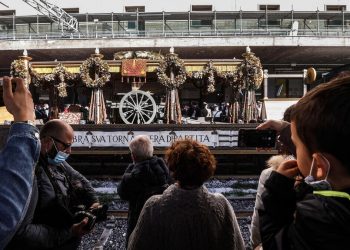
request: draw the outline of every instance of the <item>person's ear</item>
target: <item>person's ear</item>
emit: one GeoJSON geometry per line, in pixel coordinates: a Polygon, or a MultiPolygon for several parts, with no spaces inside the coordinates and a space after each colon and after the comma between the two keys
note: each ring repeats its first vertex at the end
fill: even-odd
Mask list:
{"type": "Polygon", "coordinates": [[[330,169],[330,164],[328,160],[322,154],[318,153],[314,153],[313,156],[313,157],[315,160],[315,168],[317,169],[316,174],[316,179],[325,179],[327,176],[330,169]]]}
{"type": "Polygon", "coordinates": [[[41,145],[42,151],[46,151],[45,152],[49,150],[50,149],[52,144],[52,140],[48,137],[45,137],[41,139],[41,145]]]}

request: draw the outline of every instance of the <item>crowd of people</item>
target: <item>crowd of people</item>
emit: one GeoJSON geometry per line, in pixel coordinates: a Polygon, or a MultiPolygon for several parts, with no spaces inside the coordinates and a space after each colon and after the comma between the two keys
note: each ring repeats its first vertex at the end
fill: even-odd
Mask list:
{"type": "Polygon", "coordinates": [[[209,104],[205,102],[204,102],[200,106],[197,101],[192,101],[191,103],[183,105],[181,111],[184,118],[198,119],[198,117],[203,117],[207,118],[213,122],[230,122],[231,117],[230,108],[230,104],[224,102],[218,105],[219,104],[209,104]]]}
{"type": "MultiPolygon", "coordinates": [[[[254,249],[348,249],[350,211],[350,147],[346,146],[350,140],[350,76],[344,76],[323,84],[310,91],[291,108],[289,118],[279,121],[268,121],[258,126],[257,129],[275,129],[279,134],[279,140],[283,146],[282,156],[269,161],[270,169],[264,172],[260,180],[252,226],[251,244],[254,249]]],[[[10,129],[7,142],[0,154],[0,172],[2,179],[0,186],[0,249],[77,249],[82,236],[93,229],[88,213],[75,217],[82,208],[91,211],[102,206],[89,181],[66,162],[71,150],[74,132],[71,126],[60,120],[52,120],[46,123],[39,132],[34,125],[34,107],[31,95],[21,79],[4,77],[3,98],[8,111],[15,117],[10,129]],[[16,90],[12,90],[12,81],[16,83],[16,90]]],[[[148,136],[136,136],[130,143],[129,147],[133,161],[126,170],[118,190],[120,197],[130,203],[127,236],[127,249],[246,249],[233,208],[223,195],[209,192],[203,184],[214,175],[216,168],[215,157],[207,146],[189,139],[176,141],[167,149],[164,159],[153,155],[153,146],[148,136]]]]}

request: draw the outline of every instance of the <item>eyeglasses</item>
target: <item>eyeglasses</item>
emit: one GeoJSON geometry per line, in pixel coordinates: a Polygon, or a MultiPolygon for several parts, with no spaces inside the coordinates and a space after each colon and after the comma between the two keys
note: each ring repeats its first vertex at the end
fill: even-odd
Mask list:
{"type": "Polygon", "coordinates": [[[51,138],[55,141],[58,142],[64,146],[64,150],[65,150],[71,147],[72,145],[72,143],[66,143],[52,136],[49,137],[51,138]]]}

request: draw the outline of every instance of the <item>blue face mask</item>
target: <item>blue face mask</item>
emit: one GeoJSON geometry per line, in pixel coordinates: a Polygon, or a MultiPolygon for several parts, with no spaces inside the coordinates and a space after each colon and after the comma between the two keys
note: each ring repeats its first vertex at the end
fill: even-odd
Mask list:
{"type": "Polygon", "coordinates": [[[330,169],[330,164],[328,160],[328,159],[323,156],[322,156],[326,161],[328,165],[328,169],[326,174],[325,179],[321,180],[316,180],[314,176],[312,174],[315,162],[315,160],[313,157],[312,163],[310,168],[310,172],[308,176],[304,178],[305,183],[306,183],[311,186],[314,190],[331,190],[332,188],[330,184],[327,180],[330,169]]]}
{"type": "Polygon", "coordinates": [[[52,160],[52,158],[48,156],[48,162],[50,165],[57,166],[64,162],[69,156],[70,155],[62,151],[58,151],[58,150],[54,141],[53,140],[53,144],[55,148],[57,153],[56,154],[54,158],[52,160]]]}
{"type": "Polygon", "coordinates": [[[48,163],[51,165],[55,166],[59,165],[65,161],[69,156],[70,155],[61,151],[58,151],[56,155],[53,159],[49,157],[48,158],[48,163]]]}

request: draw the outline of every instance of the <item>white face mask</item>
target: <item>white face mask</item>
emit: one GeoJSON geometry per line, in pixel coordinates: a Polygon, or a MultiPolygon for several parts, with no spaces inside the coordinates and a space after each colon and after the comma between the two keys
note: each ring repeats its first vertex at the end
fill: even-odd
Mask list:
{"type": "Polygon", "coordinates": [[[327,162],[328,168],[325,178],[326,179],[320,180],[316,180],[314,176],[312,174],[314,167],[315,161],[314,157],[311,164],[310,171],[309,175],[304,179],[305,183],[306,183],[311,186],[315,190],[331,190],[332,188],[330,184],[327,180],[330,169],[330,164],[327,158],[322,155],[321,155],[325,160],[327,162]]]}

